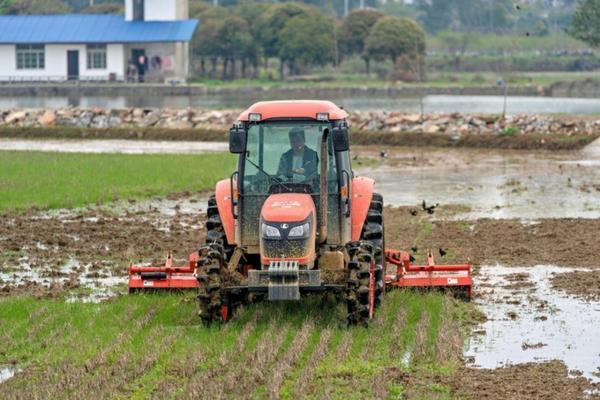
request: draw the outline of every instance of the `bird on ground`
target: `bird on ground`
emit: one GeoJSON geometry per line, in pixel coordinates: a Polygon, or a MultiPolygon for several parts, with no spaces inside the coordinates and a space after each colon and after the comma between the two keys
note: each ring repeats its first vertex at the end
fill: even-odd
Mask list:
{"type": "Polygon", "coordinates": [[[416,245],[412,247],[411,246],[411,251],[415,253],[419,252],[418,251],[418,247],[416,245]]]}
{"type": "Polygon", "coordinates": [[[356,161],[358,159],[358,155],[357,154],[353,156],[353,160],[356,161]]]}
{"type": "Polygon", "coordinates": [[[521,8],[519,4],[516,4],[515,7],[517,10],[521,10],[521,8]]]}
{"type": "Polygon", "coordinates": [[[418,211],[413,209],[409,211],[412,216],[417,216],[418,212],[418,211]]]}
{"type": "Polygon", "coordinates": [[[439,253],[441,257],[443,257],[447,254],[447,250],[444,249],[440,247],[439,249],[439,253]]]}
{"type": "Polygon", "coordinates": [[[427,212],[429,214],[434,214],[435,210],[439,205],[439,203],[437,203],[433,205],[427,206],[426,202],[427,201],[423,200],[422,205],[423,210],[427,212]]]}
{"type": "Polygon", "coordinates": [[[412,263],[416,261],[414,260],[416,260],[414,256],[410,255],[409,256],[409,261],[412,263]]]}
{"type": "Polygon", "coordinates": [[[380,153],[380,157],[382,158],[386,158],[388,154],[387,151],[381,151],[380,153]]]}

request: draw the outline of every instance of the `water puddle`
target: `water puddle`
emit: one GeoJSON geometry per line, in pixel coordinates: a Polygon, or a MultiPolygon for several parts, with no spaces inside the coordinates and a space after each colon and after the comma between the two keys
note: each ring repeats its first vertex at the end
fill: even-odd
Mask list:
{"type": "Polygon", "coordinates": [[[512,364],[558,359],[564,361],[570,371],[580,371],[587,378],[594,382],[600,382],[600,303],[580,300],[553,289],[550,281],[554,274],[568,272],[576,269],[540,265],[533,267],[514,268],[498,266],[483,266],[475,280],[478,295],[475,302],[482,312],[486,314],[488,320],[476,328],[475,336],[470,338],[465,356],[471,367],[494,368],[512,364]]]}
{"type": "Polygon", "coordinates": [[[60,140],[49,139],[39,140],[0,138],[0,150],[27,151],[61,152],[70,153],[112,153],[135,154],[196,154],[212,152],[224,152],[228,151],[228,144],[220,142],[176,141],[117,140],[100,140],[88,139],[80,140],[76,139],[60,140]]]}
{"type": "Polygon", "coordinates": [[[48,267],[35,269],[28,264],[29,257],[20,257],[18,268],[0,270],[0,284],[15,288],[33,285],[49,289],[56,285],[70,285],[82,290],[80,294],[71,296],[67,301],[98,302],[115,296],[119,293],[118,286],[127,283],[127,277],[113,274],[109,269],[99,270],[93,270],[91,264],[81,265],[77,260],[71,259],[57,271],[48,267]]]}
{"type": "MultiPolygon", "coordinates": [[[[600,142],[597,141],[582,151],[564,153],[499,151],[475,149],[443,149],[396,148],[389,151],[387,158],[377,160],[378,165],[358,169],[359,174],[375,178],[377,190],[382,193],[387,204],[399,206],[418,205],[425,199],[430,203],[470,205],[471,211],[454,216],[457,220],[486,218],[505,219],[515,218],[524,219],[555,218],[600,218],[600,142]]],[[[365,147],[356,152],[361,156],[379,156],[365,147]]]]}
{"type": "Polygon", "coordinates": [[[17,368],[5,366],[6,367],[0,366],[0,384],[1,384],[14,377],[17,373],[21,371],[22,370],[17,369],[17,368]]]}
{"type": "Polygon", "coordinates": [[[118,214],[145,212],[157,212],[164,217],[173,217],[178,214],[183,215],[200,215],[206,212],[208,198],[208,194],[198,194],[176,199],[163,198],[135,201],[137,202],[119,202],[101,207],[118,214]]]}

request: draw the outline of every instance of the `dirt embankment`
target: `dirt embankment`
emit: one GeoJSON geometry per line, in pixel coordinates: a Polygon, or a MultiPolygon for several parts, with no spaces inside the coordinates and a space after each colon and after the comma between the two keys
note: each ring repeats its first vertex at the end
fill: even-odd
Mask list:
{"type": "MultiPolygon", "coordinates": [[[[352,145],[415,146],[459,147],[511,149],[518,150],[576,150],[584,147],[599,137],[600,133],[591,135],[539,134],[535,133],[515,136],[495,135],[464,134],[459,137],[453,137],[440,133],[422,133],[375,131],[367,131],[351,130],[352,145]]],[[[12,128],[0,127],[0,137],[9,138],[32,139],[115,139],[140,140],[195,141],[224,142],[228,140],[227,131],[214,128],[175,129],[157,128],[116,128],[108,129],[68,127],[18,128],[12,128]]]]}
{"type": "Polygon", "coordinates": [[[455,147],[488,148],[523,150],[575,150],[583,148],[600,136],[600,134],[586,135],[575,135],[534,133],[526,135],[517,135],[513,136],[503,135],[492,135],[464,134],[459,137],[442,134],[401,132],[396,134],[384,131],[352,131],[351,140],[354,145],[414,146],[455,147]]]}
{"type": "MultiPolygon", "coordinates": [[[[503,117],[498,115],[449,113],[411,114],[396,112],[352,112],[348,119],[352,129],[352,142],[356,145],[366,144],[424,146],[457,146],[524,149],[568,150],[581,148],[600,136],[600,119],[589,116],[510,115],[503,117]]],[[[68,109],[55,110],[49,109],[12,110],[0,111],[0,137],[39,138],[82,138],[227,141],[227,132],[238,116],[240,110],[160,109],[68,109]]]]}

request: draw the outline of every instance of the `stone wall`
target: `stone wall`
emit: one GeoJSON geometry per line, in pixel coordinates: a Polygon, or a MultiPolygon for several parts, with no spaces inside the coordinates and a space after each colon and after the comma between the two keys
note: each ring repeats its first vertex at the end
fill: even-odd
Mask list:
{"type": "MultiPolygon", "coordinates": [[[[600,117],[589,117],[537,115],[528,115],[522,114],[503,117],[495,115],[440,113],[422,115],[391,112],[357,112],[350,115],[349,121],[352,129],[356,131],[371,131],[440,134],[459,136],[463,134],[500,135],[513,135],[535,133],[578,135],[600,135],[600,117]]],[[[131,128],[142,129],[156,128],[178,130],[205,129],[219,131],[226,131],[238,116],[240,110],[226,110],[222,111],[195,109],[176,110],[172,109],[89,109],[67,108],[58,110],[26,109],[0,111],[0,127],[21,127],[28,128],[62,126],[99,129],[131,128]]]]}

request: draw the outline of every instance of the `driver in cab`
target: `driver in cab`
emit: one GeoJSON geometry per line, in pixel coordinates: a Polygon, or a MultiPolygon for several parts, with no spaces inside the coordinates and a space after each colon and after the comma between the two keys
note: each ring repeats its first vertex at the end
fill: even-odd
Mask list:
{"type": "Polygon", "coordinates": [[[283,176],[295,182],[304,182],[307,178],[311,179],[315,177],[317,172],[318,160],[317,152],[309,148],[305,144],[305,133],[303,129],[299,128],[292,128],[289,133],[291,149],[286,152],[281,156],[277,176],[283,176]]]}

